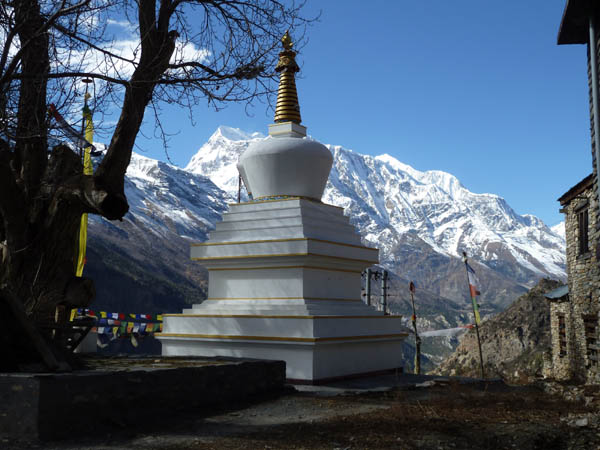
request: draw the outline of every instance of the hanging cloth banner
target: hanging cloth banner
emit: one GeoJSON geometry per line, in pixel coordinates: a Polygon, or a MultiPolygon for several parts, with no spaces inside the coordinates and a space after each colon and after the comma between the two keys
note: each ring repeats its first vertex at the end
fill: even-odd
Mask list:
{"type": "Polygon", "coordinates": [[[477,298],[480,294],[479,289],[478,291],[479,281],[477,277],[476,277],[474,269],[466,262],[465,262],[468,278],[470,293],[473,305],[473,309],[476,323],[478,325],[481,323],[479,310],[479,306],[477,302],[477,298]]]}
{"type": "MultiPolygon", "coordinates": [[[[76,272],[77,277],[81,278],[86,261],[87,232],[88,218],[88,213],[82,213],[79,234],[79,248],[76,272]]],[[[85,142],[89,143],[93,142],[93,135],[94,131],[92,119],[92,114],[87,104],[87,100],[90,96],[87,92],[85,95],[85,104],[83,109],[83,113],[85,134],[85,142]]],[[[93,175],[93,168],[91,158],[91,152],[93,148],[93,145],[87,145],[84,150],[83,171],[84,175],[93,175]]]]}

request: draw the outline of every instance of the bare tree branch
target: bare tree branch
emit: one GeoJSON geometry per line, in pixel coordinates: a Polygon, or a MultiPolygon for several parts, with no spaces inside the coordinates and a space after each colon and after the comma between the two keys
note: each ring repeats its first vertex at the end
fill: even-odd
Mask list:
{"type": "Polygon", "coordinates": [[[125,80],[112,77],[102,74],[90,72],[64,72],[60,73],[49,73],[42,76],[35,74],[31,74],[27,75],[23,74],[17,74],[12,77],[15,80],[49,79],[68,78],[68,79],[79,78],[93,78],[125,86],[129,85],[129,80],[125,80]]]}
{"type": "Polygon", "coordinates": [[[150,105],[156,120],[155,135],[167,145],[168,132],[160,118],[160,105],[166,103],[188,108],[190,117],[198,104],[219,110],[228,102],[249,102],[266,98],[275,88],[273,68],[278,57],[277,44],[287,28],[297,29],[301,41],[302,30],[311,20],[302,17],[293,0],[128,0],[20,0],[0,4],[0,83],[0,285],[9,285],[32,318],[52,314],[57,304],[85,306],[93,299],[94,291],[90,281],[74,277],[75,250],[82,212],[97,214],[111,220],[121,219],[129,209],[124,189],[125,175],[146,110],[150,105]],[[92,78],[90,106],[94,109],[95,129],[103,130],[102,116],[117,108],[120,114],[116,126],[105,126],[110,132],[110,144],[94,175],[83,175],[81,159],[76,151],[63,144],[56,145],[49,153],[48,142],[61,142],[64,138],[48,120],[46,104],[53,103],[70,124],[81,121],[83,78],[92,78]],[[114,16],[127,18],[134,26],[113,32],[114,16]]]}
{"type": "Polygon", "coordinates": [[[112,58],[126,62],[130,64],[137,64],[134,60],[126,58],[113,52],[108,50],[108,49],[95,44],[63,26],[55,22],[52,26],[69,37],[80,42],[85,45],[94,50],[104,54],[112,58]]]}

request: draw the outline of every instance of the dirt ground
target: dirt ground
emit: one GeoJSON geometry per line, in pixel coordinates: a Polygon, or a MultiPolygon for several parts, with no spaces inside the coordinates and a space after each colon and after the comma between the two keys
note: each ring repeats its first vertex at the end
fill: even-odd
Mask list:
{"type": "Polygon", "coordinates": [[[121,429],[112,434],[74,440],[40,444],[22,444],[6,441],[0,443],[2,449],[40,448],[62,450],[84,449],[97,450],[144,449],[194,450],[218,449],[460,449],[600,449],[600,421],[599,412],[600,396],[596,388],[566,387],[556,384],[542,384],[526,387],[511,387],[501,383],[462,383],[451,378],[396,388],[387,391],[335,394],[319,391],[298,392],[291,389],[285,395],[259,403],[232,406],[229,410],[213,411],[209,414],[186,414],[167,424],[159,422],[143,429],[121,429]]]}

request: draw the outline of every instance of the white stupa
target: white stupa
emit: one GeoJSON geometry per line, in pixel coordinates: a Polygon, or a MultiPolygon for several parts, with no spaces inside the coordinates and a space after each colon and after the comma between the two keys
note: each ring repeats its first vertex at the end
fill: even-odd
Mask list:
{"type": "Polygon", "coordinates": [[[306,137],[306,128],[302,127],[295,83],[295,72],[299,71],[288,33],[282,39],[284,47],[276,70],[281,73],[274,125],[269,126],[269,138],[250,145],[240,158],[238,167],[248,191],[253,193],[254,201],[233,204],[205,243],[192,245],[191,258],[201,262],[209,271],[208,299],[179,314],[164,314],[163,332],[156,336],[162,341],[162,355],[225,356],[285,360],[288,379],[312,382],[328,379],[395,369],[401,366],[401,344],[406,335],[401,324],[401,316],[387,316],[361,301],[361,271],[378,262],[378,250],[365,246],[341,208],[322,203],[321,199],[332,164],[332,156],[328,149],[318,142],[306,137]]]}

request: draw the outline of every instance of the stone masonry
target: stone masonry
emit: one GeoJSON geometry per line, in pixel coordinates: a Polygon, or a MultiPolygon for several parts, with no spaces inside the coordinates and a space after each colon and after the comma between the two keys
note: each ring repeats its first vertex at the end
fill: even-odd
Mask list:
{"type": "Polygon", "coordinates": [[[567,269],[569,292],[568,301],[551,301],[551,320],[553,376],[558,379],[572,379],[589,383],[598,382],[598,353],[596,349],[598,332],[598,304],[600,300],[600,272],[596,250],[600,235],[597,225],[597,214],[598,208],[594,185],[595,178],[590,175],[572,188],[559,199],[565,216],[567,269]],[[584,235],[587,229],[587,240],[584,235]],[[587,220],[582,218],[587,214],[587,220]]]}

